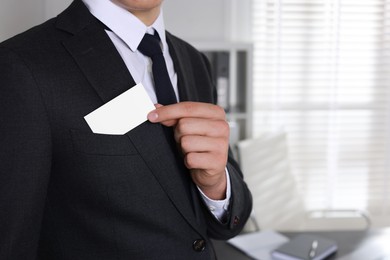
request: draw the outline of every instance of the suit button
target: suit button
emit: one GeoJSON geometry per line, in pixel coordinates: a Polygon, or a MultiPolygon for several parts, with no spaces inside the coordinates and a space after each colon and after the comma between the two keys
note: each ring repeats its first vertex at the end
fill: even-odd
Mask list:
{"type": "Polygon", "coordinates": [[[234,219],[233,223],[234,225],[238,225],[240,222],[240,220],[238,216],[235,216],[234,219]]]}
{"type": "Polygon", "coordinates": [[[198,239],[194,241],[193,244],[193,249],[197,252],[201,252],[205,249],[206,245],[206,244],[205,240],[201,239],[198,239]]]}

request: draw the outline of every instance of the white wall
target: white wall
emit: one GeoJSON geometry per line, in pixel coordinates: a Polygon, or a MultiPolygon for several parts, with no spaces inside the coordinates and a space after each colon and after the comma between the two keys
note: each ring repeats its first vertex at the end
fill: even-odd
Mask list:
{"type": "Polygon", "coordinates": [[[226,30],[225,25],[228,19],[227,15],[228,11],[227,1],[225,0],[165,0],[163,6],[165,20],[167,29],[176,35],[188,40],[221,40],[225,39],[226,30]]]}
{"type": "MultiPolygon", "coordinates": [[[[178,36],[190,41],[247,41],[251,39],[250,19],[251,19],[251,0],[164,0],[163,8],[167,29],[178,36]]],[[[0,0],[0,41],[23,31],[48,19],[55,16],[67,7],[73,0],[0,0]]]]}
{"type": "MultiPolygon", "coordinates": [[[[64,10],[71,4],[72,0],[44,0],[45,4],[44,3],[45,13],[45,18],[48,19],[53,17],[57,15],[64,10]]],[[[98,0],[100,1],[102,0],[98,0]]]]}
{"type": "Polygon", "coordinates": [[[31,27],[40,23],[44,18],[43,0],[0,0],[0,41],[4,40],[31,27]]]}
{"type": "Polygon", "coordinates": [[[252,0],[168,0],[164,0],[164,16],[167,29],[176,35],[190,41],[251,41],[251,6],[252,0]]]}

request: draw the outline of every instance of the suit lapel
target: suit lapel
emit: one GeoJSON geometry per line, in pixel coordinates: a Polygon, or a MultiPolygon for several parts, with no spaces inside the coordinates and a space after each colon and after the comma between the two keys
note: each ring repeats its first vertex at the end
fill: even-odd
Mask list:
{"type": "MultiPolygon", "coordinates": [[[[75,35],[62,43],[69,52],[101,99],[105,103],[132,87],[135,83],[122,59],[102,26],[90,13],[83,3],[79,0],[75,0],[72,4],[64,13],[58,17],[57,28],[73,33],[75,35]]],[[[166,151],[171,147],[164,133],[163,128],[160,124],[153,124],[147,121],[126,134],[130,139],[149,168],[154,177],[159,183],[179,212],[195,230],[203,230],[197,223],[192,206],[188,190],[190,182],[185,180],[190,176],[176,176],[179,174],[187,174],[188,170],[187,171],[181,159],[180,162],[176,156],[177,152],[166,151]],[[186,194],[189,196],[182,196],[186,194]]],[[[174,62],[178,77],[180,86],[184,86],[180,93],[186,101],[191,94],[189,90],[192,88],[180,68],[185,67],[182,61],[178,60],[175,52],[174,62]]]]}
{"type": "Polygon", "coordinates": [[[127,90],[135,85],[135,83],[122,59],[111,41],[104,30],[97,21],[96,22],[85,28],[83,32],[62,43],[71,54],[78,65],[88,80],[102,100],[105,103],[127,90]]]}
{"type": "Polygon", "coordinates": [[[167,42],[169,47],[169,51],[172,58],[174,64],[174,68],[177,74],[178,80],[178,84],[179,96],[181,101],[198,101],[198,95],[196,91],[195,82],[193,78],[192,67],[188,65],[188,61],[191,59],[189,56],[187,51],[183,50],[180,45],[176,44],[172,36],[167,32],[166,35],[167,42]]]}

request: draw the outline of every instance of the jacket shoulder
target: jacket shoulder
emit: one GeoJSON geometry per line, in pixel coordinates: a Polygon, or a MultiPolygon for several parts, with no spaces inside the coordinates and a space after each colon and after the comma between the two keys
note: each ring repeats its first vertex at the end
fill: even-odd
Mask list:
{"type": "Polygon", "coordinates": [[[0,47],[5,48],[17,49],[21,49],[31,47],[38,44],[41,44],[50,38],[50,34],[51,35],[55,32],[55,19],[57,18],[53,18],[39,25],[37,25],[21,33],[19,33],[12,37],[0,43],[0,47]]]}
{"type": "Polygon", "coordinates": [[[49,48],[57,43],[62,41],[71,35],[74,35],[84,30],[89,25],[96,22],[96,20],[88,10],[82,1],[73,1],[69,7],[67,8],[57,16],[27,30],[1,43],[0,42],[0,47],[10,48],[17,50],[18,48],[24,49],[45,48],[49,48]]]}
{"type": "Polygon", "coordinates": [[[179,49],[184,50],[194,55],[202,55],[194,46],[180,38],[174,35],[167,31],[166,34],[166,36],[168,40],[174,47],[179,49]]]}

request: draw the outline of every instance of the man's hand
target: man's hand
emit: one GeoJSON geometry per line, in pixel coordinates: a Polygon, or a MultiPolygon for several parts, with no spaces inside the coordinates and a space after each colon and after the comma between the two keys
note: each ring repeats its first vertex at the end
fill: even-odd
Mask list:
{"type": "Polygon", "coordinates": [[[184,162],[186,166],[190,170],[193,181],[210,199],[218,200],[225,199],[226,187],[226,179],[225,168],[227,163],[229,140],[229,126],[226,120],[225,111],[220,107],[212,104],[195,102],[182,102],[171,105],[163,106],[157,105],[155,110],[148,114],[149,121],[155,123],[160,123],[166,126],[174,128],[174,136],[184,156],[184,162]]]}

